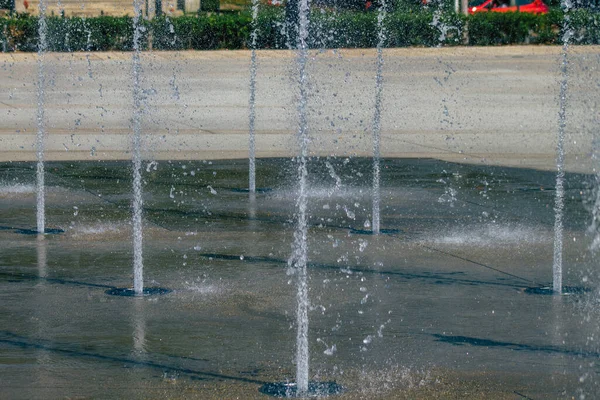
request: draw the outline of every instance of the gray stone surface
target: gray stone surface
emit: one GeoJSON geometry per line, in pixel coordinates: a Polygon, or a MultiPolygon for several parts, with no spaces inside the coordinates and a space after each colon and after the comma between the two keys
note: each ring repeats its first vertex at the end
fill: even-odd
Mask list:
{"type": "MultiPolygon", "coordinates": [[[[429,157],[462,162],[496,164],[549,169],[554,167],[556,138],[558,127],[558,106],[560,47],[512,47],[413,49],[391,49],[385,51],[382,129],[382,153],[384,157],[429,157]]],[[[143,55],[143,85],[146,95],[143,122],[148,159],[166,159],[247,158],[249,51],[190,52],[152,52],[143,55]]],[[[83,159],[127,159],[128,154],[132,98],[131,79],[131,54],[127,53],[47,54],[47,159],[52,160],[83,159]]],[[[370,156],[375,80],[375,51],[359,50],[313,52],[309,63],[310,81],[309,120],[313,154],[370,156]]],[[[295,155],[296,108],[295,61],[293,53],[285,51],[259,51],[258,56],[257,105],[257,153],[259,157],[295,155]]],[[[35,159],[37,55],[0,53],[0,161],[35,159]]],[[[591,148],[594,127],[598,116],[598,59],[600,47],[570,48],[570,64],[567,133],[567,171],[591,171],[591,148]]]]}

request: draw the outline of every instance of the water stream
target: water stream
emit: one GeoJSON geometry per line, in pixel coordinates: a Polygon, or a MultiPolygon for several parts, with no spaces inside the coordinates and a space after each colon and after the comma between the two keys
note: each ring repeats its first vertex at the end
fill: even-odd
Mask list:
{"type": "Polygon", "coordinates": [[[298,169],[298,194],[296,203],[297,225],[294,235],[293,252],[288,264],[296,275],[297,285],[297,332],[296,355],[297,370],[296,372],[297,396],[301,397],[308,392],[309,382],[308,310],[309,306],[308,292],[307,259],[308,246],[307,241],[308,226],[307,215],[308,193],[307,171],[309,136],[308,134],[307,113],[308,79],[306,68],[308,57],[308,47],[307,43],[309,22],[308,15],[309,9],[307,0],[300,0],[299,5],[299,23],[297,57],[299,94],[298,113],[298,140],[299,144],[298,169]]]}
{"type": "Polygon", "coordinates": [[[257,23],[259,4],[259,0],[252,0],[252,22],[251,45],[251,55],[250,76],[249,89],[250,87],[249,110],[249,193],[255,193],[256,187],[255,148],[255,103],[256,81],[257,66],[256,61],[256,50],[258,30],[257,23]]]}
{"type": "Polygon", "coordinates": [[[559,102],[557,146],[557,157],[556,162],[557,166],[555,203],[554,210],[555,214],[554,233],[553,264],[553,291],[558,294],[562,294],[562,287],[563,269],[562,271],[563,233],[564,195],[564,164],[565,154],[564,145],[566,121],[567,90],[568,88],[568,57],[569,43],[572,33],[570,29],[569,18],[568,12],[570,8],[570,2],[563,0],[562,5],[565,14],[563,28],[563,48],[561,62],[561,76],[559,98],[559,102]]]}
{"type": "Polygon", "coordinates": [[[37,166],[36,173],[37,187],[36,189],[37,197],[36,201],[37,205],[37,232],[43,234],[45,231],[45,183],[44,160],[46,127],[45,116],[45,91],[46,87],[45,60],[45,56],[48,47],[47,38],[46,5],[46,0],[39,0],[39,6],[38,35],[39,39],[38,50],[38,59],[37,63],[38,67],[37,102],[37,124],[36,149],[37,166]]]}
{"type": "Polygon", "coordinates": [[[142,245],[143,234],[142,231],[142,214],[143,206],[142,189],[141,166],[142,161],[141,156],[141,150],[142,96],[140,84],[141,73],[140,50],[140,44],[142,29],[140,22],[141,12],[143,3],[142,0],[134,0],[134,11],[133,26],[134,30],[133,41],[132,73],[133,81],[133,99],[134,103],[133,114],[132,162],[133,183],[132,217],[133,239],[133,243],[134,291],[137,296],[142,295],[143,291],[143,268],[142,245]]]}
{"type": "Polygon", "coordinates": [[[386,1],[382,0],[379,7],[377,20],[378,34],[377,53],[375,98],[373,124],[373,168],[372,219],[372,230],[373,234],[380,234],[380,142],[382,98],[383,80],[382,73],[384,60],[383,57],[383,50],[386,36],[385,32],[384,21],[386,14],[386,1]]]}

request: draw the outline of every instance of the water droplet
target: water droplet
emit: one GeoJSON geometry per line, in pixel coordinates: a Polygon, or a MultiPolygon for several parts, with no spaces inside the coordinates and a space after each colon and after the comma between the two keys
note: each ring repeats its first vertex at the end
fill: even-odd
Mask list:
{"type": "Polygon", "coordinates": [[[364,252],[368,244],[368,242],[364,240],[359,240],[359,250],[360,252],[364,252]]]}
{"type": "Polygon", "coordinates": [[[346,213],[347,217],[353,220],[355,219],[355,213],[347,208],[348,207],[344,206],[344,210],[346,213]]]}
{"type": "Polygon", "coordinates": [[[330,356],[334,354],[335,353],[337,349],[335,344],[328,348],[323,352],[326,355],[330,356]]]}

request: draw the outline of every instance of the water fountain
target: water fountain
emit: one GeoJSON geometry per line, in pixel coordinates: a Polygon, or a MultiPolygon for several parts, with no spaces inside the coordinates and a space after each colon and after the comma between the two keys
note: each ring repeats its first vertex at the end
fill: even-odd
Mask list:
{"type": "MultiPolygon", "coordinates": [[[[310,190],[308,179],[308,163],[310,138],[308,128],[307,106],[309,93],[309,80],[307,72],[308,52],[309,14],[309,5],[308,0],[299,0],[298,5],[298,33],[297,56],[299,96],[298,109],[298,131],[297,136],[299,152],[297,159],[298,191],[296,202],[296,227],[292,249],[292,254],[288,261],[288,267],[289,273],[295,275],[297,288],[296,299],[297,303],[296,312],[296,381],[291,383],[287,382],[267,384],[261,388],[261,392],[279,397],[282,395],[286,397],[318,397],[341,393],[341,386],[333,382],[310,382],[309,361],[310,357],[309,344],[309,309],[308,264],[308,198],[310,190]]],[[[252,67],[255,71],[255,53],[252,53],[252,67]]],[[[254,82],[252,79],[250,88],[253,98],[254,82]]],[[[253,143],[253,133],[251,129],[251,142],[253,143]]]]}
{"type": "Polygon", "coordinates": [[[256,193],[256,172],[255,139],[255,124],[256,114],[255,110],[256,92],[256,78],[257,68],[256,51],[258,31],[257,22],[259,8],[259,4],[258,0],[253,0],[252,5],[252,26],[251,41],[250,45],[251,49],[250,78],[249,86],[250,90],[249,107],[249,149],[248,153],[249,163],[249,193],[256,193]]]}
{"type": "Polygon", "coordinates": [[[569,42],[572,35],[569,22],[569,13],[570,4],[566,1],[562,1],[561,4],[566,14],[563,25],[563,35],[562,39],[563,45],[563,52],[561,62],[561,78],[560,82],[558,123],[557,146],[557,162],[556,193],[554,210],[555,214],[553,264],[553,284],[552,291],[556,294],[560,295],[563,291],[563,267],[562,263],[563,241],[563,224],[564,202],[564,164],[565,152],[564,148],[566,121],[567,87],[568,87],[568,56],[569,42]]]}
{"type": "MultiPolygon", "coordinates": [[[[553,240],[553,222],[560,221],[564,287],[597,285],[594,257],[587,255],[589,216],[580,198],[591,175],[583,164],[590,147],[586,131],[576,137],[569,126],[587,126],[581,113],[568,114],[568,109],[581,110],[593,103],[595,92],[577,79],[596,68],[595,49],[569,49],[569,99],[566,103],[566,63],[560,87],[528,84],[546,67],[568,52],[545,48],[437,49],[384,50],[385,4],[380,5],[377,50],[308,50],[308,3],[300,2],[297,54],[265,51],[257,74],[257,51],[198,54],[147,53],[140,50],[139,2],[136,6],[134,54],[73,54],[71,58],[74,85],[66,85],[49,66],[67,62],[57,54],[45,54],[52,62],[42,65],[37,106],[44,105],[34,122],[51,120],[35,132],[50,131],[41,160],[46,179],[45,204],[52,225],[64,228],[64,235],[14,235],[29,225],[38,199],[36,162],[18,160],[26,151],[0,164],[0,239],[5,250],[0,258],[0,287],[5,294],[0,345],[9,363],[1,397],[125,396],[206,398],[253,397],[263,393],[285,397],[336,394],[341,398],[494,397],[554,398],[597,394],[595,292],[563,290],[570,296],[529,296],[530,288],[550,287],[549,259],[559,241],[553,240]],[[447,135],[433,116],[439,114],[438,58],[451,59],[460,94],[454,97],[455,129],[447,135]],[[279,138],[294,135],[284,127],[286,110],[296,110],[296,145],[277,148],[279,138]],[[512,118],[497,117],[481,99],[493,89],[512,118]],[[276,78],[292,64],[298,65],[293,80],[300,102],[287,98],[287,81],[276,78]],[[68,133],[56,111],[75,108],[83,122],[68,133]],[[559,153],[559,182],[553,168],[556,107],[560,109],[559,138],[565,146],[559,153]],[[164,297],[146,297],[142,265],[147,264],[145,282],[175,289],[164,297]],[[110,153],[128,145],[122,132],[132,132],[131,153],[110,153]],[[246,161],[247,125],[252,134],[248,158],[258,155],[259,164],[246,161]],[[129,259],[134,258],[134,289],[121,289],[131,279],[129,259]],[[178,104],[166,102],[178,78],[178,104]],[[564,201],[559,219],[551,206],[555,198],[564,201]],[[453,204],[438,201],[448,190],[451,181],[453,204]],[[103,127],[86,132],[86,118],[103,127]],[[62,150],[73,141],[86,151],[62,150]],[[525,102],[536,121],[526,120],[525,102]],[[132,300],[104,295],[128,293],[132,300]],[[385,55],[386,88],[381,86],[385,55]],[[146,151],[152,163],[142,169],[146,151]],[[378,138],[383,131],[386,141],[380,148],[378,138]],[[238,94],[250,90],[250,102],[238,94]],[[209,85],[224,76],[216,90],[209,85]],[[379,213],[388,228],[379,228],[379,213]],[[89,98],[91,108],[78,109],[89,98]],[[33,354],[37,362],[22,363],[33,354]],[[143,134],[151,145],[141,146],[143,134]]],[[[3,62],[0,79],[8,88],[20,87],[19,73],[35,76],[35,65],[15,54],[15,61],[3,62]]],[[[0,100],[17,108],[29,92],[10,88],[14,96],[0,100]]],[[[4,127],[30,128],[12,108],[4,127]]],[[[1,144],[20,150],[19,135],[1,144]]]]}
{"type": "Polygon", "coordinates": [[[373,173],[372,228],[373,234],[380,234],[380,157],[381,159],[380,146],[381,116],[383,81],[382,73],[383,67],[383,48],[385,45],[385,33],[384,22],[386,11],[386,2],[382,1],[379,6],[377,22],[378,31],[377,54],[376,79],[375,98],[373,122],[373,173]]]}
{"type": "Polygon", "coordinates": [[[37,124],[38,126],[36,139],[37,175],[37,212],[37,232],[41,234],[45,234],[45,183],[44,160],[44,141],[46,133],[45,124],[46,126],[45,115],[45,93],[46,87],[44,65],[44,59],[47,48],[46,0],[40,0],[39,4],[40,14],[38,25],[38,34],[39,38],[38,53],[37,113],[37,124]]]}
{"type": "Polygon", "coordinates": [[[298,77],[300,98],[298,108],[298,119],[299,123],[298,134],[299,149],[298,164],[298,182],[299,190],[297,202],[297,226],[294,236],[293,253],[289,263],[297,277],[297,302],[296,321],[297,325],[296,354],[296,362],[297,366],[296,379],[297,397],[303,397],[308,394],[309,382],[308,307],[309,309],[307,265],[308,259],[307,237],[308,233],[307,218],[308,184],[307,180],[308,171],[307,167],[309,139],[307,115],[308,79],[306,69],[308,50],[307,41],[309,25],[308,17],[309,9],[307,0],[299,0],[298,43],[298,77]]]}
{"type": "Polygon", "coordinates": [[[133,114],[133,129],[132,152],[133,184],[132,217],[133,239],[133,251],[134,289],[135,295],[140,296],[143,294],[143,268],[142,245],[143,234],[142,229],[142,218],[143,200],[142,195],[141,160],[141,126],[142,112],[140,80],[141,79],[140,50],[141,29],[140,20],[141,16],[142,0],[134,0],[134,7],[133,28],[134,30],[133,41],[132,73],[133,77],[133,99],[134,103],[133,114]]]}
{"type": "MultiPolygon", "coordinates": [[[[107,290],[106,294],[121,296],[145,296],[170,293],[168,289],[156,287],[144,287],[143,239],[143,214],[142,167],[142,117],[144,112],[143,107],[141,80],[142,69],[140,56],[142,43],[141,42],[143,28],[141,19],[142,15],[143,0],[134,0],[133,35],[132,70],[133,92],[132,141],[131,145],[132,161],[132,192],[133,196],[131,204],[132,214],[131,218],[133,246],[133,288],[112,288],[107,290]]],[[[85,55],[88,62],[88,74],[91,78],[89,59],[89,55],[85,55]]]]}

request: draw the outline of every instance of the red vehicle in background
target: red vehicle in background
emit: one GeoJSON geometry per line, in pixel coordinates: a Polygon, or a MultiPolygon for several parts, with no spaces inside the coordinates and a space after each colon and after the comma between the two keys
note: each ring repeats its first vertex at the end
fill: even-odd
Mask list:
{"type": "Polygon", "coordinates": [[[524,12],[538,14],[546,14],[549,10],[548,6],[541,0],[474,0],[469,3],[469,14],[472,14],[480,12],[524,12]]]}

